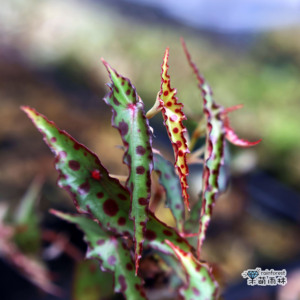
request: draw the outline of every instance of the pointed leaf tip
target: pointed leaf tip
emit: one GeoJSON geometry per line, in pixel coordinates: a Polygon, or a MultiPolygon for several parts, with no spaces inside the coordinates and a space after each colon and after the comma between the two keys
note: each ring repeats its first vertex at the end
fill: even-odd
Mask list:
{"type": "Polygon", "coordinates": [[[171,87],[170,81],[170,77],[168,74],[168,67],[169,48],[167,48],[164,55],[163,62],[161,68],[161,88],[159,94],[159,100],[162,111],[164,122],[170,140],[172,144],[173,149],[175,156],[175,166],[178,172],[180,179],[182,194],[185,204],[189,210],[189,196],[187,190],[188,189],[187,178],[189,171],[187,163],[186,155],[190,152],[187,145],[187,142],[184,136],[186,129],[183,124],[182,121],[187,118],[183,112],[183,104],[179,102],[176,96],[177,90],[171,87]]]}

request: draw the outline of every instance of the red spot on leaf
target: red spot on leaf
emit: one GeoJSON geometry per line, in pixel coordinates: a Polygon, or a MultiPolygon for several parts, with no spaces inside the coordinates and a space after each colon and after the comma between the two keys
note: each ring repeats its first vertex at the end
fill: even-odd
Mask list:
{"type": "Polygon", "coordinates": [[[91,173],[93,179],[98,180],[102,179],[101,178],[101,174],[99,170],[93,170],[91,173]]]}
{"type": "Polygon", "coordinates": [[[56,137],[52,137],[50,140],[50,142],[55,143],[57,141],[56,137]]]}
{"type": "Polygon", "coordinates": [[[166,96],[170,93],[167,91],[168,90],[164,91],[163,95],[164,93],[164,96],[166,96]]]}
{"type": "Polygon", "coordinates": [[[172,236],[172,232],[168,230],[164,230],[163,233],[164,234],[167,236],[172,236]]]}
{"type": "Polygon", "coordinates": [[[136,153],[140,155],[144,155],[146,151],[146,149],[142,146],[137,146],[136,149],[136,153]]]}
{"type": "Polygon", "coordinates": [[[80,164],[79,162],[74,160],[70,160],[68,164],[71,169],[75,171],[78,171],[80,168],[80,164]]]}
{"type": "Polygon", "coordinates": [[[110,216],[115,216],[118,212],[119,208],[117,203],[112,199],[107,199],[103,204],[103,209],[105,213],[106,214],[110,216]]]}
{"type": "Polygon", "coordinates": [[[145,168],[143,166],[140,166],[136,167],[136,173],[140,175],[144,174],[145,172],[145,168]]]}
{"type": "Polygon", "coordinates": [[[125,225],[126,221],[126,220],[124,217],[120,217],[118,220],[118,225],[122,226],[125,225]]]}
{"type": "Polygon", "coordinates": [[[113,101],[116,106],[119,106],[120,104],[120,102],[114,97],[113,96],[113,101]]]}
{"type": "Polygon", "coordinates": [[[133,265],[131,263],[127,263],[126,265],[126,269],[130,271],[134,270],[133,269],[133,265]]]}
{"type": "Polygon", "coordinates": [[[123,136],[127,134],[128,132],[128,126],[126,122],[122,121],[119,123],[119,126],[120,134],[123,136]]]}
{"type": "Polygon", "coordinates": [[[147,205],[148,203],[147,199],[146,198],[142,198],[142,197],[138,199],[139,204],[142,205],[147,205]]]}
{"type": "Polygon", "coordinates": [[[103,199],[104,193],[100,192],[99,192],[96,194],[97,198],[101,199],[102,197],[103,199]]]}
{"type": "Polygon", "coordinates": [[[182,142],[181,141],[177,141],[176,144],[179,149],[182,145],[182,142]]]}
{"type": "Polygon", "coordinates": [[[173,130],[173,131],[176,135],[179,131],[179,130],[176,126],[173,130]]]}
{"type": "Polygon", "coordinates": [[[156,233],[153,231],[149,229],[145,232],[144,236],[146,239],[151,241],[156,239],[156,233]]]}

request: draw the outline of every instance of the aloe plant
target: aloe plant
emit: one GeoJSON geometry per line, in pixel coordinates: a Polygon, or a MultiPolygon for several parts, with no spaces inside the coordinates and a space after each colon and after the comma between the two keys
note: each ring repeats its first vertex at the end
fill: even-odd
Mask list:
{"type": "Polygon", "coordinates": [[[176,89],[171,88],[168,66],[169,49],[166,50],[162,63],[161,86],[152,109],[145,113],[144,104],[130,80],[121,75],[102,59],[110,78],[109,91],[104,100],[112,109],[112,124],[120,133],[124,147],[123,162],[128,166],[129,174],[125,184],[121,184],[119,180],[111,176],[94,153],[32,108],[22,107],[34,124],[43,135],[46,143],[55,154],[55,166],[59,174],[58,185],[69,193],[78,212],[77,216],[52,210],[53,214],[67,221],[77,224],[84,233],[88,249],[85,257],[99,260],[102,271],[111,271],[114,275],[114,291],[123,293],[127,299],[148,299],[139,269],[139,263],[143,256],[143,249],[151,249],[176,270],[180,284],[177,292],[185,299],[217,299],[218,285],[213,276],[211,267],[200,259],[200,253],[215,202],[220,190],[218,183],[220,169],[224,161],[225,138],[241,146],[252,146],[260,141],[252,143],[239,139],[230,126],[227,114],[231,109],[225,109],[213,100],[210,88],[192,61],[183,41],[183,46],[190,65],[197,77],[203,100],[203,119],[190,137],[183,123],[186,118],[183,112],[183,105],[176,97],[176,89]],[[189,199],[187,177],[189,173],[188,163],[203,161],[198,157],[204,151],[198,150],[192,151],[197,139],[206,136],[203,166],[203,184],[199,202],[192,207],[191,220],[185,219],[189,206],[189,199]],[[163,115],[164,123],[174,150],[175,161],[174,165],[165,159],[157,150],[152,148],[152,131],[149,125],[149,119],[160,111],[163,115]],[[160,184],[166,193],[158,193],[161,202],[166,197],[166,204],[174,215],[175,224],[172,228],[156,217],[155,212],[150,210],[151,186],[160,184]],[[195,227],[195,222],[199,222],[199,230],[191,235],[197,239],[198,248],[197,252],[187,240],[189,228],[195,227]],[[157,173],[159,182],[152,182],[151,172],[157,173]]]}

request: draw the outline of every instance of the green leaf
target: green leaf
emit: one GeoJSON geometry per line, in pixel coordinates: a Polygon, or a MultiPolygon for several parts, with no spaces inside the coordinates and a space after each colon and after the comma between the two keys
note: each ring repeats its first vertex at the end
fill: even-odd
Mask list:
{"type": "MultiPolygon", "coordinates": [[[[134,237],[134,226],[133,221],[128,218],[130,207],[130,194],[117,180],[109,176],[108,172],[102,165],[97,156],[81,144],[76,141],[67,133],[57,128],[55,124],[49,121],[42,115],[38,113],[33,109],[28,107],[21,108],[26,112],[36,126],[44,136],[44,140],[56,155],[55,166],[59,173],[58,183],[60,187],[66,189],[71,196],[78,211],[88,215],[92,218],[97,220],[101,226],[112,233],[130,237],[134,237]]],[[[173,254],[172,249],[165,243],[165,239],[169,240],[174,244],[179,246],[185,251],[191,251],[191,247],[186,240],[181,237],[175,229],[171,228],[159,220],[150,212],[148,212],[149,220],[146,225],[146,229],[144,233],[145,244],[166,253],[173,254]]]]}
{"type": "Polygon", "coordinates": [[[146,299],[145,293],[142,287],[142,282],[141,278],[135,275],[134,263],[131,257],[130,252],[125,243],[121,238],[118,238],[104,231],[96,222],[85,216],[75,215],[68,214],[52,210],[52,213],[61,218],[67,221],[77,224],[84,233],[88,248],[86,258],[94,258],[100,261],[101,268],[105,271],[110,271],[114,272],[114,288],[115,292],[121,292],[125,295],[127,299],[133,300],[138,299],[146,299]]]}
{"type": "Polygon", "coordinates": [[[97,300],[111,297],[114,293],[113,288],[113,277],[111,273],[101,271],[99,267],[99,262],[95,259],[88,259],[80,262],[76,265],[74,278],[73,285],[72,300],[97,300]]]}
{"type": "Polygon", "coordinates": [[[134,232],[136,272],[138,268],[138,263],[142,253],[142,244],[144,240],[143,234],[148,218],[147,214],[150,197],[151,180],[150,176],[152,169],[152,159],[151,136],[148,121],[145,116],[143,103],[138,96],[134,86],[131,84],[130,80],[120,75],[103,60],[103,62],[109,74],[112,84],[109,85],[110,89],[109,93],[104,99],[107,104],[112,108],[113,113],[112,122],[113,126],[119,130],[121,136],[126,150],[124,156],[123,161],[129,166],[129,176],[126,185],[131,194],[131,204],[130,217],[134,222],[134,232]]]}
{"type": "MultiPolygon", "coordinates": [[[[45,117],[29,107],[23,107],[24,110],[44,136],[44,140],[56,156],[55,162],[55,166],[59,173],[58,185],[66,190],[71,196],[78,211],[82,213],[91,214],[100,222],[103,227],[111,231],[124,235],[129,234],[127,224],[133,222],[127,218],[130,206],[130,202],[128,196],[128,191],[120,185],[119,181],[110,177],[107,171],[103,166],[97,156],[81,144],[76,141],[69,135],[65,132],[57,128],[53,122],[48,121],[45,117]]],[[[133,227],[131,223],[129,227],[133,227]]]]}
{"type": "Polygon", "coordinates": [[[32,254],[36,254],[39,252],[41,244],[41,233],[39,223],[39,218],[36,206],[39,197],[43,182],[38,176],[32,183],[26,193],[21,200],[19,205],[14,215],[13,224],[12,224],[15,228],[14,236],[13,237],[14,241],[20,250],[24,253],[32,255],[32,254]]]}
{"type": "Polygon", "coordinates": [[[212,300],[217,298],[218,286],[212,275],[211,271],[208,266],[200,262],[190,253],[185,252],[168,241],[167,242],[171,247],[179,260],[185,272],[186,276],[186,282],[179,290],[180,295],[186,300],[212,300]]]}
{"type": "Polygon", "coordinates": [[[177,227],[181,233],[183,231],[183,227],[184,221],[185,210],[181,192],[180,180],[175,172],[174,167],[171,163],[158,154],[154,154],[154,169],[159,175],[159,179],[160,183],[164,188],[166,192],[166,206],[170,208],[174,217],[176,221],[177,227]]]}

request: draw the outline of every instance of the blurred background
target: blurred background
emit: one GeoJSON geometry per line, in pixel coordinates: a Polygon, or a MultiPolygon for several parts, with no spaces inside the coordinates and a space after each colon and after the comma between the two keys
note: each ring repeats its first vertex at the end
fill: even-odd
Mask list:
{"type": "MultiPolygon", "coordinates": [[[[179,101],[183,102],[186,115],[198,122],[202,112],[202,102],[196,81],[186,61],[179,38],[184,37],[193,58],[213,89],[216,101],[226,107],[243,103],[245,108],[230,115],[231,122],[239,136],[251,140],[264,139],[257,147],[246,149],[230,147],[232,176],[228,190],[218,201],[213,222],[209,231],[203,259],[215,265],[217,279],[221,282],[222,299],[270,299],[291,300],[300,299],[300,248],[298,239],[300,218],[300,132],[299,128],[300,96],[300,0],[189,0],[183,1],[159,0],[104,0],[100,1],[58,0],[39,1],[35,0],[10,0],[1,2],[0,18],[0,201],[14,207],[37,173],[45,177],[39,209],[44,215],[43,227],[58,225],[47,212],[50,207],[72,209],[72,204],[66,193],[55,186],[57,175],[53,167],[53,156],[32,124],[19,108],[22,104],[32,106],[99,155],[103,164],[114,174],[126,174],[127,170],[121,163],[123,153],[116,145],[122,144],[117,131],[110,127],[111,112],[102,100],[107,90],[108,77],[100,60],[101,56],[123,75],[131,79],[148,110],[153,104],[159,89],[162,58],[166,47],[170,47],[169,70],[172,86],[177,88],[179,101]],[[257,267],[264,269],[288,269],[288,284],[284,287],[249,287],[241,276],[243,270],[257,267]]],[[[1,262],[0,276],[4,283],[3,287],[4,299],[49,299],[58,299],[39,293],[5,263],[1,262]],[[14,285],[8,284],[13,279],[14,285]]],[[[159,115],[150,120],[155,132],[154,145],[172,160],[172,152],[159,115]]],[[[190,187],[195,201],[201,185],[198,167],[191,168],[190,187]]],[[[68,226],[61,222],[58,229],[70,235],[79,234],[68,226]]],[[[68,280],[65,285],[71,290],[71,284],[68,280]]],[[[70,278],[72,265],[69,261],[70,273],[70,278]]]]}

